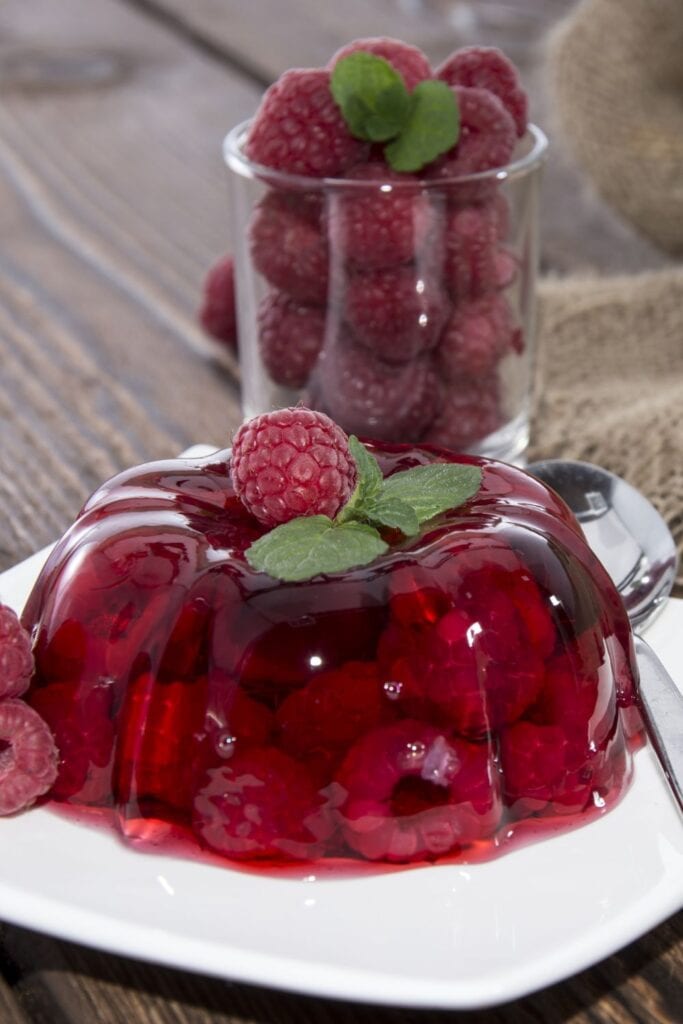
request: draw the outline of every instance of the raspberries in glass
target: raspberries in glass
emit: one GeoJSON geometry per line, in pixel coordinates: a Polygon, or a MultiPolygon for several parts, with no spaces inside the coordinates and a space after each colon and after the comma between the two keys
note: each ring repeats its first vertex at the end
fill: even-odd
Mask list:
{"type": "MultiPolygon", "coordinates": [[[[258,347],[259,363],[245,365],[245,389],[259,373],[272,385],[271,404],[289,403],[278,387],[296,390],[308,404],[331,411],[342,428],[396,441],[437,440],[451,448],[478,449],[515,414],[507,397],[510,381],[520,376],[507,365],[528,353],[516,308],[526,300],[523,288],[524,250],[503,186],[491,172],[508,164],[526,127],[527,103],[516,69],[498,49],[482,47],[457,49],[435,72],[421,50],[393,38],[356,39],[335,53],[324,69],[289,70],[268,90],[246,134],[243,153],[255,164],[262,191],[246,231],[252,266],[265,285],[250,302],[246,322],[258,310],[253,343],[258,347]],[[388,63],[402,78],[408,93],[429,81],[454,92],[459,110],[459,135],[454,146],[414,172],[395,171],[381,143],[358,138],[332,93],[332,76],[343,60],[361,51],[388,63]],[[453,400],[446,384],[455,375],[480,382],[453,400]],[[480,385],[483,378],[491,379],[484,393],[480,385]]],[[[219,337],[221,316],[229,317],[216,298],[201,314],[208,330],[219,337]]],[[[207,282],[207,297],[219,292],[207,282]]]]}

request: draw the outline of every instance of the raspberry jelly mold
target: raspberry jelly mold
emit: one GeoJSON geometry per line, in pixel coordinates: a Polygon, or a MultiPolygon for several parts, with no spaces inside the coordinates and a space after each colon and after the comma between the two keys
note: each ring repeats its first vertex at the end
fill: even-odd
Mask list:
{"type": "Polygon", "coordinates": [[[331,856],[400,863],[450,858],[481,859],[508,848],[512,837],[541,834],[588,820],[608,808],[627,786],[639,723],[633,703],[634,662],[629,627],[619,596],[563,503],[545,486],[512,466],[427,448],[369,444],[385,474],[436,461],[466,461],[482,465],[482,486],[465,504],[432,520],[410,541],[394,533],[389,552],[362,568],[297,583],[282,583],[249,567],[243,552],[266,528],[251,517],[232,490],[228,451],[204,458],[153,463],[124,472],[97,490],[52,555],[27,602],[23,620],[35,637],[36,676],[27,698],[52,727],[62,758],[52,797],[61,803],[102,808],[130,839],[160,842],[177,835],[229,858],[263,864],[331,856]]]}

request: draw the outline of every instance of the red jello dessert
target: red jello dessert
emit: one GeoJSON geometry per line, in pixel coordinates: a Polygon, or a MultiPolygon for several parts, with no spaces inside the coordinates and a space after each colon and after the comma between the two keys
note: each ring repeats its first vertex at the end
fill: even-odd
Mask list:
{"type": "MultiPolygon", "coordinates": [[[[118,475],[93,495],[46,565],[27,604],[23,621],[35,636],[36,675],[28,700],[52,728],[62,759],[52,798],[66,804],[107,808],[125,835],[159,842],[178,830],[200,847],[239,861],[273,862],[334,857],[400,863],[450,858],[478,859],[506,849],[512,836],[581,823],[615,803],[629,781],[634,668],[629,627],[619,597],[565,505],[542,484],[515,467],[431,448],[367,444],[382,470],[374,489],[413,467],[458,465],[480,473],[479,489],[462,503],[429,519],[411,537],[409,526],[374,530],[386,550],[363,565],[288,582],[252,566],[246,554],[258,538],[274,534],[240,500],[231,479],[231,452],[144,465],[118,475]]],[[[269,463],[257,481],[270,502],[273,466],[285,462],[279,436],[269,428],[269,463]]],[[[246,468],[254,502],[263,500],[246,468]]],[[[295,427],[277,426],[283,437],[295,437],[295,427]]]]}

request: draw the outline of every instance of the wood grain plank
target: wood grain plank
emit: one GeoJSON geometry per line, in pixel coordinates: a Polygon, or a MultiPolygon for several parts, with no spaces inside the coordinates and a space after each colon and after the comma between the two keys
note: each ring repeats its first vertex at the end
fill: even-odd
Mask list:
{"type": "Polygon", "coordinates": [[[225,130],[252,107],[259,92],[239,75],[198,53],[136,11],[109,0],[67,0],[58,6],[39,0],[29,16],[23,3],[11,0],[0,8],[0,260],[0,475],[0,505],[6,526],[0,537],[0,566],[9,564],[62,533],[94,485],[131,462],[170,455],[197,438],[226,444],[239,418],[234,362],[231,377],[210,356],[210,349],[194,322],[202,278],[210,262],[228,247],[229,211],[219,142],[225,130]]]}
{"type": "Polygon", "coordinates": [[[613,957],[563,983],[526,998],[487,1010],[462,1013],[408,1010],[316,999],[175,971],[116,956],[109,956],[72,943],[61,943],[23,929],[7,927],[4,942],[5,953],[21,981],[17,989],[34,1007],[32,1019],[38,1024],[62,1024],[55,1011],[69,1021],[95,1020],[99,1024],[127,1024],[138,1021],[162,1024],[250,1024],[255,1021],[282,1024],[455,1024],[548,1024],[680,1024],[683,993],[680,957],[675,952],[683,931],[682,913],[613,957]]]}
{"type": "Polygon", "coordinates": [[[53,231],[116,279],[120,287],[170,318],[192,314],[207,257],[223,251],[229,237],[228,205],[220,146],[224,133],[252,110],[260,92],[241,77],[199,55],[184,62],[184,44],[131,9],[110,0],[66,0],[58,6],[38,0],[30,14],[21,0],[10,0],[0,8],[0,66],[6,66],[0,122],[4,172],[20,187],[37,215],[53,231]],[[110,64],[110,79],[93,86],[84,68],[88,55],[105,54],[110,64]],[[61,66],[65,80],[74,68],[70,88],[53,89],[54,69],[61,66]],[[22,56],[32,75],[22,72],[22,56]]]}
{"type": "Polygon", "coordinates": [[[24,1014],[11,989],[0,976],[0,1021],[4,1024],[28,1024],[28,1019],[24,1014]]]}

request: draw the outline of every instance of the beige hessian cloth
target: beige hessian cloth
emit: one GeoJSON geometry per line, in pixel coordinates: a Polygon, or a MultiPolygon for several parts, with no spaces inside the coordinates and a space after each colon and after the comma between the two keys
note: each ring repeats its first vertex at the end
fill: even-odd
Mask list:
{"type": "Polygon", "coordinates": [[[683,255],[683,0],[583,0],[549,39],[549,69],[556,112],[565,139],[603,197],[655,243],[672,254],[683,255]]]}
{"type": "MultiPolygon", "coordinates": [[[[653,501],[669,524],[683,555],[683,266],[630,277],[545,282],[541,287],[539,385],[531,457],[551,456],[579,458],[605,465],[637,486],[653,501]]],[[[631,223],[669,253],[683,254],[683,0],[581,0],[547,40],[546,64],[552,87],[555,127],[601,194],[631,223]]],[[[683,598],[683,569],[679,570],[675,594],[683,598]]]]}
{"type": "MultiPolygon", "coordinates": [[[[545,281],[540,290],[539,355],[539,386],[530,457],[573,457],[601,464],[629,480],[651,499],[668,522],[683,554],[683,268],[635,276],[583,280],[545,281]]],[[[683,569],[677,579],[677,595],[683,597],[683,569]]]]}

